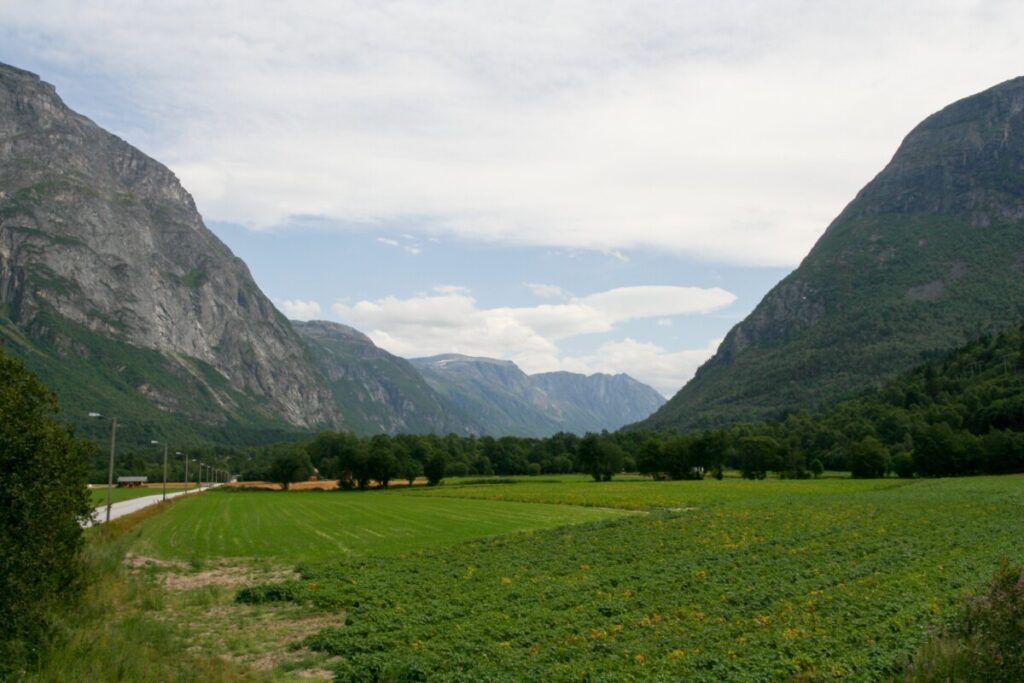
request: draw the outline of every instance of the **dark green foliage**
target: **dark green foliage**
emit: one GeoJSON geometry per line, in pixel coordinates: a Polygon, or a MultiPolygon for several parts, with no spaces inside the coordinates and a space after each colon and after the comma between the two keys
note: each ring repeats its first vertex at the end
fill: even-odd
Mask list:
{"type": "Polygon", "coordinates": [[[381,486],[386,488],[391,479],[399,475],[399,461],[395,456],[391,438],[385,435],[376,435],[369,440],[368,452],[366,465],[369,477],[377,482],[381,486]]]}
{"type": "Polygon", "coordinates": [[[313,467],[309,457],[305,450],[299,447],[292,447],[277,455],[270,466],[268,473],[270,480],[281,485],[284,490],[288,489],[290,484],[301,481],[305,481],[313,474],[313,467]]]}
{"type": "Polygon", "coordinates": [[[769,470],[779,471],[781,467],[781,461],[778,442],[770,436],[746,436],[739,439],[738,448],[740,452],[740,467],[743,477],[747,479],[764,479],[769,470]]]}
{"type": "Polygon", "coordinates": [[[38,661],[45,647],[51,613],[79,595],[81,573],[80,552],[82,540],[81,523],[91,512],[86,484],[86,465],[92,446],[75,438],[71,432],[53,418],[58,409],[57,399],[18,361],[0,352],[0,501],[0,632],[0,679],[38,661]]]}
{"type": "Polygon", "coordinates": [[[581,467],[597,481],[610,481],[614,475],[622,471],[625,454],[621,448],[605,434],[601,436],[592,433],[586,435],[580,442],[578,451],[581,467]]]}
{"type": "Polygon", "coordinates": [[[875,478],[884,477],[890,466],[890,456],[887,448],[876,437],[868,436],[863,439],[854,443],[849,447],[848,458],[848,465],[853,477],[858,478],[875,478]]]}
{"type": "Polygon", "coordinates": [[[424,473],[428,480],[428,485],[435,486],[440,484],[445,475],[448,463],[445,454],[439,451],[433,451],[423,465],[424,473]]]}

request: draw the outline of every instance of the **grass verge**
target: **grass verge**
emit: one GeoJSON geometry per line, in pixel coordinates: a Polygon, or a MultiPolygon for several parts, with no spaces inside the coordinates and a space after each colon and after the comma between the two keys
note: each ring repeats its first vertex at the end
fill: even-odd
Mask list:
{"type": "Polygon", "coordinates": [[[80,602],[59,618],[53,644],[42,668],[26,675],[22,680],[35,682],[128,681],[135,683],[250,681],[273,680],[266,676],[219,657],[212,652],[195,651],[187,637],[186,629],[155,616],[164,602],[164,588],[150,576],[126,570],[123,561],[128,550],[140,535],[139,522],[159,514],[169,506],[160,505],[91,529],[84,552],[88,586],[80,602]]]}

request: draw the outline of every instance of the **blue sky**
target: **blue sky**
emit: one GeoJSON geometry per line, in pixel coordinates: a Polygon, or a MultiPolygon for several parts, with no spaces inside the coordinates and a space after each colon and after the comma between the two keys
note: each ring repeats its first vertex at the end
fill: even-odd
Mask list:
{"type": "Polygon", "coordinates": [[[671,396],[710,355],[721,337],[802,258],[833,217],[887,161],[911,126],[947,103],[1024,72],[1018,34],[1024,15],[1020,2],[958,0],[856,3],[646,0],[476,1],[285,2],[176,0],[155,4],[113,0],[90,3],[39,0],[33,3],[0,3],[0,60],[41,74],[77,110],[171,167],[194,197],[209,226],[250,265],[258,283],[286,315],[343,321],[365,331],[382,347],[407,357],[453,351],[513,359],[529,372],[552,370],[627,372],[671,396]]]}

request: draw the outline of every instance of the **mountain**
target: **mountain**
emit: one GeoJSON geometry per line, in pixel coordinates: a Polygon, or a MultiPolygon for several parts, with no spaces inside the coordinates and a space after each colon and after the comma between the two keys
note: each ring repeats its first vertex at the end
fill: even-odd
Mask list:
{"type": "Polygon", "coordinates": [[[362,434],[385,433],[455,433],[463,435],[481,433],[483,427],[462,414],[433,390],[410,363],[375,346],[367,336],[352,328],[339,324],[321,321],[304,322],[292,321],[293,327],[306,344],[320,374],[325,377],[332,392],[338,413],[345,416],[346,423],[354,432],[362,434]]]}
{"type": "Polygon", "coordinates": [[[730,331],[716,353],[662,409],[635,427],[648,429],[695,428],[778,417],[790,411],[826,405],[892,378],[916,364],[929,350],[953,348],[985,332],[1003,329],[1022,317],[1024,302],[1024,76],[957,102],[922,121],[904,140],[891,161],[835,219],[797,269],[771,290],[747,318],[730,331]]]}
{"type": "Polygon", "coordinates": [[[612,375],[597,373],[588,376],[569,372],[538,373],[529,377],[534,385],[545,392],[548,397],[561,407],[566,424],[573,426],[565,431],[582,432],[598,432],[604,429],[615,430],[627,424],[646,418],[665,403],[665,398],[655,390],[625,374],[612,375]]]}
{"type": "Polygon", "coordinates": [[[169,169],[65,106],[53,87],[28,72],[0,64],[0,329],[10,349],[22,357],[61,397],[75,417],[87,410],[118,414],[134,429],[178,416],[211,432],[343,426],[327,386],[317,374],[297,333],[258,288],[244,263],[205,227],[193,201],[169,169]]]}
{"type": "Polygon", "coordinates": [[[483,426],[487,434],[543,437],[562,431],[579,433],[617,428],[639,416],[648,414],[665,402],[657,392],[625,375],[582,375],[561,372],[528,376],[511,361],[447,354],[410,361],[429,385],[461,411],[483,426]]]}

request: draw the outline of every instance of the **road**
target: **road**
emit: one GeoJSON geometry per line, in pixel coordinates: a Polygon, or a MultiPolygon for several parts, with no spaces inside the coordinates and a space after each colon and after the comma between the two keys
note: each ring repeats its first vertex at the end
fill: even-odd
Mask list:
{"type": "MultiPolygon", "coordinates": [[[[111,504],[110,520],[119,518],[160,502],[164,499],[161,492],[154,495],[140,497],[118,502],[111,504]]],[[[106,504],[101,504],[94,509],[92,520],[84,523],[83,527],[87,528],[95,524],[103,523],[106,519],[106,504]]],[[[167,494],[167,499],[199,493],[223,485],[216,484],[212,486],[205,486],[201,489],[192,489],[167,494]]]]}

